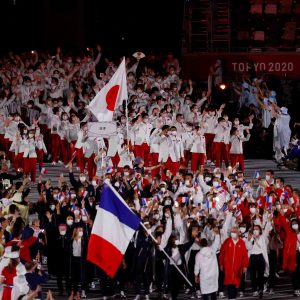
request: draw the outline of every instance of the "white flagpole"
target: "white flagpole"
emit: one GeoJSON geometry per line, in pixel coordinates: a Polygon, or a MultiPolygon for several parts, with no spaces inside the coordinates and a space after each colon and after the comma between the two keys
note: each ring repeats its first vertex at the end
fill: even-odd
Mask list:
{"type": "MultiPolygon", "coordinates": [[[[160,250],[162,251],[169,260],[169,261],[174,263],[174,266],[181,275],[190,286],[193,287],[192,283],[191,283],[181,270],[180,270],[176,264],[176,263],[167,253],[159,244],[158,242],[152,234],[151,232],[149,235],[156,244],[159,245],[160,250]]],[[[112,190],[122,203],[124,203],[129,210],[134,214],[135,214],[127,204],[121,196],[109,182],[105,182],[112,190]]],[[[141,221],[140,224],[143,228],[143,229],[147,231],[147,229],[143,223],[141,221]]]]}
{"type": "Polygon", "coordinates": [[[126,119],[126,123],[127,139],[127,147],[128,145],[127,150],[129,155],[129,130],[128,115],[128,99],[126,98],[126,106],[125,113],[126,119]]]}

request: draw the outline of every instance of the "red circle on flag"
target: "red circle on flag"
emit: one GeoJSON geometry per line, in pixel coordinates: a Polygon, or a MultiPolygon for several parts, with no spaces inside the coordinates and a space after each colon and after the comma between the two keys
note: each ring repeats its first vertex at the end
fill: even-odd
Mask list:
{"type": "Polygon", "coordinates": [[[117,97],[118,96],[118,92],[120,88],[120,85],[114,85],[114,86],[110,88],[111,89],[107,92],[106,96],[107,110],[112,111],[114,111],[117,97]]]}

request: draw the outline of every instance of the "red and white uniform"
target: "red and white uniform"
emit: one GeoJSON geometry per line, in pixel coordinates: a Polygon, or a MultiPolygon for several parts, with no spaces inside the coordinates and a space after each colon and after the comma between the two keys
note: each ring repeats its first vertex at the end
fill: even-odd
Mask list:
{"type": "Polygon", "coordinates": [[[194,132],[193,135],[193,141],[191,149],[191,158],[192,156],[191,168],[192,172],[195,172],[200,167],[204,165],[206,156],[206,145],[205,136],[200,132],[194,132]]]}
{"type": "Polygon", "coordinates": [[[244,161],[243,146],[243,142],[247,141],[250,139],[250,135],[249,134],[246,138],[244,137],[238,136],[234,135],[236,136],[232,136],[230,140],[230,153],[231,165],[234,166],[235,166],[238,161],[240,167],[243,172],[244,170],[244,161]]]}

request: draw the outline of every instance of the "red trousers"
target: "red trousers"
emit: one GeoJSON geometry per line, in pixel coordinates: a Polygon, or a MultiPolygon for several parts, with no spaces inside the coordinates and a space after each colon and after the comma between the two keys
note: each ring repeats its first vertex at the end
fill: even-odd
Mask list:
{"type": "Polygon", "coordinates": [[[97,169],[97,167],[94,161],[95,157],[95,154],[92,154],[91,157],[90,156],[87,160],[87,163],[88,175],[90,182],[95,175],[97,170],[96,167],[97,169]]]}
{"type": "Polygon", "coordinates": [[[52,158],[52,162],[57,162],[58,158],[59,158],[60,150],[60,141],[61,143],[60,136],[57,134],[51,134],[51,144],[52,158]]]}
{"type": "MultiPolygon", "coordinates": [[[[157,153],[152,153],[150,154],[151,160],[151,166],[157,166],[158,164],[158,160],[159,154],[157,153]]],[[[157,169],[153,169],[151,172],[151,175],[152,177],[159,174],[160,172],[160,168],[155,168],[157,169]]]]}
{"type": "Polygon", "coordinates": [[[29,174],[31,177],[31,181],[34,182],[35,182],[36,178],[36,168],[37,158],[24,158],[24,174],[28,176],[29,174]]]}
{"type": "Polygon", "coordinates": [[[135,145],[135,153],[136,157],[141,157],[144,161],[145,162],[144,164],[145,166],[149,166],[149,160],[150,148],[147,143],[143,143],[142,145],[135,145]]]}
{"type": "Polygon", "coordinates": [[[215,135],[216,134],[209,133],[205,133],[206,149],[207,159],[212,161],[215,157],[213,155],[213,150],[214,152],[213,146],[213,142],[215,135]]]}
{"type": "Polygon", "coordinates": [[[0,134],[0,150],[3,151],[4,151],[4,134],[0,134]]]}
{"type": "Polygon", "coordinates": [[[116,168],[120,160],[120,158],[118,154],[119,153],[115,153],[117,154],[112,157],[111,158],[114,168],[116,168]]]}
{"type": "Polygon", "coordinates": [[[40,170],[42,169],[43,165],[44,153],[43,149],[38,149],[37,152],[37,162],[39,165],[40,170]]]}
{"type": "Polygon", "coordinates": [[[85,168],[85,158],[83,152],[83,148],[78,148],[76,149],[76,153],[77,167],[79,168],[81,173],[83,173],[85,168]]]}
{"type": "Polygon", "coordinates": [[[191,153],[191,171],[194,172],[201,168],[200,167],[204,165],[205,161],[205,154],[203,153],[191,153]]]}
{"type": "MultiPolygon", "coordinates": [[[[179,169],[180,163],[181,162],[173,162],[169,157],[168,159],[164,164],[164,171],[167,170],[169,170],[172,174],[174,176],[176,175],[179,169]]],[[[162,179],[164,180],[166,179],[165,172],[161,172],[163,173],[162,175],[162,179]]]]}
{"type": "Polygon", "coordinates": [[[244,171],[244,155],[242,154],[230,154],[231,164],[233,166],[235,166],[238,161],[239,165],[239,169],[241,169],[241,171],[244,171]]]}
{"type": "Polygon", "coordinates": [[[227,168],[229,165],[229,158],[228,145],[222,142],[214,142],[213,145],[214,153],[216,161],[216,167],[220,167],[223,160],[225,161],[225,164],[227,168]]]}
{"type": "Polygon", "coordinates": [[[15,155],[14,164],[14,165],[16,172],[18,168],[20,168],[24,169],[24,161],[23,154],[25,153],[18,153],[16,157],[15,155]],[[15,164],[16,161],[16,166],[15,164]]]}
{"type": "Polygon", "coordinates": [[[192,155],[190,151],[188,150],[184,150],[184,163],[187,167],[189,163],[189,162],[191,159],[192,155]]]}
{"type": "Polygon", "coordinates": [[[69,162],[69,157],[70,147],[68,141],[64,140],[60,140],[61,148],[60,146],[62,156],[62,160],[65,165],[69,162]]]}

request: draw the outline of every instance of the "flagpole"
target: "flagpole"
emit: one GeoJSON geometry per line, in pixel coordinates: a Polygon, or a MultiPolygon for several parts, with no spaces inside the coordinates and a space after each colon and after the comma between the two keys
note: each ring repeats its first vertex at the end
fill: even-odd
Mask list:
{"type": "MultiPolygon", "coordinates": [[[[157,245],[159,245],[159,248],[165,255],[169,260],[169,261],[174,263],[174,266],[181,275],[190,286],[191,287],[193,287],[192,283],[188,280],[188,279],[176,264],[176,263],[167,253],[159,244],[159,243],[152,234],[153,233],[148,234],[157,245]]],[[[147,230],[147,229],[143,223],[141,221],[140,224],[143,228],[146,232],[147,230]]]]}
{"type": "MultiPolygon", "coordinates": [[[[191,283],[181,270],[180,270],[176,264],[176,263],[166,252],[159,244],[158,242],[152,234],[151,232],[149,235],[156,244],[159,245],[160,250],[162,251],[169,260],[169,261],[174,263],[174,265],[177,270],[190,286],[193,287],[192,283],[191,283]]],[[[115,189],[111,184],[110,182],[105,182],[112,190],[122,203],[124,203],[129,210],[134,214],[135,214],[124,200],[121,196],[115,189]]],[[[143,223],[141,221],[140,224],[143,228],[143,229],[147,231],[147,229],[143,223]]]]}
{"type": "Polygon", "coordinates": [[[126,117],[126,122],[127,138],[127,147],[128,145],[127,150],[129,155],[129,131],[128,116],[128,97],[125,99],[126,103],[125,115],[126,117]]]}

